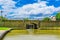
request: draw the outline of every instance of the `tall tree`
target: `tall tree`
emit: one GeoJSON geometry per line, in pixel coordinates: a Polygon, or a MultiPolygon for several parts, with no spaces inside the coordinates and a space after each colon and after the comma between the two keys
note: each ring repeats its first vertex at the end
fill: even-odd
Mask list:
{"type": "Polygon", "coordinates": [[[60,12],[56,14],[56,20],[59,21],[60,21],[60,12]]]}
{"type": "MultiPolygon", "coordinates": [[[[0,20],[7,20],[7,18],[3,17],[2,13],[4,12],[1,10],[0,11],[0,15],[1,13],[0,20]]],[[[5,16],[6,16],[6,15],[5,14],[5,16]]]]}

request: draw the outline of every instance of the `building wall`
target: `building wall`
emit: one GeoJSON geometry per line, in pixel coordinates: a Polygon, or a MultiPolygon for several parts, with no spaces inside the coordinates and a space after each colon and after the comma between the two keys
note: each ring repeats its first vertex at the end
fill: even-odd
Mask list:
{"type": "Polygon", "coordinates": [[[52,17],[51,18],[52,21],[56,21],[56,17],[54,16],[52,17]]]}

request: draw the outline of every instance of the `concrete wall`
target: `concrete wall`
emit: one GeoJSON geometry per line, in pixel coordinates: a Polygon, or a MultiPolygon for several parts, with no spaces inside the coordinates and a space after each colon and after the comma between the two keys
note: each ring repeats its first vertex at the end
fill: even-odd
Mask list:
{"type": "Polygon", "coordinates": [[[48,28],[52,27],[50,28],[56,27],[60,27],[60,21],[45,21],[45,22],[37,20],[8,20],[0,22],[0,27],[10,27],[16,29],[26,29],[26,24],[29,24],[34,23],[38,25],[36,26],[40,29],[44,29],[48,28]]]}

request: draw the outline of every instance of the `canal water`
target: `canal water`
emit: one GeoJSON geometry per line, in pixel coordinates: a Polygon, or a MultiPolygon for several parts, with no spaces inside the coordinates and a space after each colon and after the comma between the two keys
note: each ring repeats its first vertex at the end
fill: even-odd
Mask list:
{"type": "Polygon", "coordinates": [[[27,32],[23,31],[23,33],[20,32],[22,31],[13,31],[9,33],[8,33],[4,39],[2,40],[60,40],[60,36],[54,35],[43,34],[42,36],[42,34],[38,35],[30,34],[27,32]],[[26,33],[27,33],[27,34],[26,35],[26,33]]]}

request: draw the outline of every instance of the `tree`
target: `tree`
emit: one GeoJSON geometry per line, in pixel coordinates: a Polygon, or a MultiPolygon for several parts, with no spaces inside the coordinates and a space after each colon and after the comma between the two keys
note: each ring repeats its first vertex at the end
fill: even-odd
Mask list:
{"type": "Polygon", "coordinates": [[[56,16],[56,20],[59,21],[60,21],[60,13],[57,13],[56,16]]]}
{"type": "Polygon", "coordinates": [[[22,20],[29,20],[29,18],[25,18],[22,20]]]}
{"type": "Polygon", "coordinates": [[[48,17],[47,17],[42,20],[43,21],[50,21],[52,20],[48,17]]]}
{"type": "Polygon", "coordinates": [[[7,18],[0,16],[0,20],[7,20],[7,18]]]}
{"type": "MultiPolygon", "coordinates": [[[[3,17],[2,13],[4,12],[1,10],[0,11],[0,15],[1,13],[0,20],[7,20],[7,18],[3,17]]],[[[5,14],[5,16],[6,16],[6,15],[5,14]]]]}

